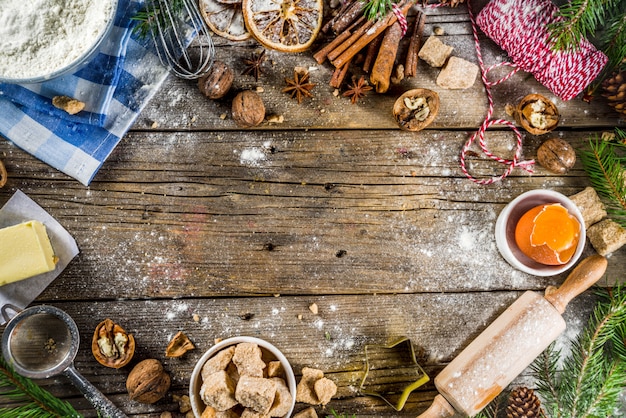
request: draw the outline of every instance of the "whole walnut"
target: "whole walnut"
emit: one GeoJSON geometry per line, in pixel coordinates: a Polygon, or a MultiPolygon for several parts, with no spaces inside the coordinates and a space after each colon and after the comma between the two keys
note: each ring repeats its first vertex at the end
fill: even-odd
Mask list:
{"type": "Polygon", "coordinates": [[[255,91],[247,90],[237,94],[233,100],[232,105],[232,116],[235,122],[240,126],[245,128],[257,126],[262,123],[265,117],[265,107],[262,99],[255,91]]]}
{"type": "Polygon", "coordinates": [[[143,403],[151,404],[156,402],[162,398],[170,388],[171,380],[169,374],[166,373],[161,363],[155,359],[147,359],[140,362],[133,368],[128,377],[126,382],[126,386],[130,399],[143,403]]]}
{"type": "Polygon", "coordinates": [[[574,166],[576,159],[576,153],[572,146],[566,141],[556,137],[548,139],[537,149],[537,160],[540,165],[552,172],[558,174],[563,174],[565,173],[574,166]]]}
{"type": "Polygon", "coordinates": [[[218,99],[223,97],[227,94],[231,87],[234,79],[234,71],[222,61],[215,60],[209,72],[198,79],[198,88],[204,95],[210,99],[218,99]]]}

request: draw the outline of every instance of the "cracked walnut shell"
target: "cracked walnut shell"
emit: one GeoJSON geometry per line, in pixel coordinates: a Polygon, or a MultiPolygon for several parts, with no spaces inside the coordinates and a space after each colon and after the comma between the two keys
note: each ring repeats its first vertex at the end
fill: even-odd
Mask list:
{"type": "Polygon", "coordinates": [[[429,125],[437,115],[439,108],[439,95],[434,91],[426,89],[414,89],[406,92],[399,97],[394,104],[393,109],[394,116],[399,126],[402,130],[413,131],[418,131],[423,129],[429,125]]]}
{"type": "Polygon", "coordinates": [[[166,357],[171,357],[175,358],[180,357],[188,351],[195,349],[194,345],[186,335],[180,330],[172,339],[168,345],[165,353],[166,357]]]}
{"type": "Polygon", "coordinates": [[[96,360],[101,364],[107,367],[116,368],[120,368],[128,364],[134,355],[135,347],[135,341],[133,335],[128,333],[120,326],[107,318],[96,327],[92,340],[92,352],[96,360]]]}
{"type": "Polygon", "coordinates": [[[535,135],[540,135],[552,131],[558,124],[560,117],[558,110],[552,101],[541,95],[537,94],[529,94],[520,101],[515,110],[515,120],[528,132],[535,135]]]}

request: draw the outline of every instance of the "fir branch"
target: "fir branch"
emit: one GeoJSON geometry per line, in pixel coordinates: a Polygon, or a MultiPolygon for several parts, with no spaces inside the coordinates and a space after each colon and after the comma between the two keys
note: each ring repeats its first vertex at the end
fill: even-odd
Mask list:
{"type": "Polygon", "coordinates": [[[13,408],[0,408],[0,418],[33,418],[82,417],[68,402],[59,399],[47,391],[37,385],[31,380],[16,373],[11,366],[7,364],[2,355],[0,353],[0,395],[21,404],[13,408]]]}
{"type": "Polygon", "coordinates": [[[579,155],[584,168],[588,175],[592,185],[606,204],[607,212],[613,220],[622,226],[626,228],[626,179],[625,175],[626,157],[626,145],[620,141],[626,139],[626,132],[615,129],[618,142],[603,140],[597,135],[590,138],[586,149],[579,150],[579,155]]]}
{"type": "Polygon", "coordinates": [[[171,20],[168,16],[168,8],[169,14],[173,16],[179,14],[184,10],[185,6],[184,0],[165,0],[161,1],[155,0],[148,0],[141,10],[131,19],[139,23],[133,28],[133,32],[142,38],[146,38],[150,34],[156,33],[160,30],[164,31],[172,26],[171,20]],[[161,5],[165,6],[162,9],[161,5]]]}
{"type": "Polygon", "coordinates": [[[394,0],[359,0],[365,3],[362,10],[367,19],[372,20],[381,18],[391,11],[394,0]]]}
{"type": "MultiPolygon", "coordinates": [[[[587,417],[610,417],[619,402],[619,397],[626,383],[626,365],[624,361],[626,352],[625,330],[626,314],[626,288],[619,286],[608,292],[604,290],[600,292],[600,299],[586,327],[573,346],[571,356],[564,360],[562,374],[557,382],[554,371],[548,372],[548,379],[557,383],[558,398],[560,405],[556,412],[553,407],[549,409],[552,417],[582,418],[587,417]]],[[[555,396],[550,383],[546,383],[546,375],[536,374],[540,386],[537,391],[545,400],[555,396]],[[550,387],[549,391],[544,391],[544,387],[550,387]]],[[[539,367],[535,363],[534,368],[539,367]]]]}
{"type": "Polygon", "coordinates": [[[580,44],[581,40],[595,33],[599,25],[605,22],[607,11],[617,7],[619,0],[571,0],[560,6],[556,21],[547,25],[547,29],[550,34],[550,38],[553,43],[553,47],[557,50],[565,50],[578,49],[580,44]]]}
{"type": "Polygon", "coordinates": [[[548,415],[554,418],[560,417],[561,405],[558,380],[556,379],[559,360],[561,356],[560,350],[555,350],[555,345],[553,342],[530,366],[531,370],[537,379],[537,390],[541,395],[543,399],[542,407],[547,411],[548,415]]]}

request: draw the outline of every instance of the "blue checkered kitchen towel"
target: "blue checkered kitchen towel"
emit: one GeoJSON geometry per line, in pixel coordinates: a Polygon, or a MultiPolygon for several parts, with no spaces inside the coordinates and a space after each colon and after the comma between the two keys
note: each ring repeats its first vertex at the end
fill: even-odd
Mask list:
{"type": "Polygon", "coordinates": [[[119,0],[119,6],[112,34],[96,58],[76,73],[36,85],[20,86],[0,83],[0,134],[36,157],[84,184],[88,185],[109,155],[134,122],[143,108],[154,95],[168,75],[168,71],[161,64],[149,39],[140,39],[132,30],[134,17],[143,4],[143,0],[119,0]],[[65,95],[87,102],[86,110],[73,116],[51,106],[51,98],[57,95],[65,95]]]}

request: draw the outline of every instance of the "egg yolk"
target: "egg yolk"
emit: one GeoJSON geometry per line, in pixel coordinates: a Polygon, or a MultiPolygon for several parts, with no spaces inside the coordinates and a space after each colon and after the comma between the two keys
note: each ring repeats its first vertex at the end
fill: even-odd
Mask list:
{"type": "Polygon", "coordinates": [[[569,213],[565,207],[558,203],[541,205],[533,208],[524,214],[517,223],[515,231],[515,240],[520,250],[528,257],[542,264],[551,265],[561,265],[568,262],[574,254],[578,244],[581,226],[577,219],[569,213]]]}

